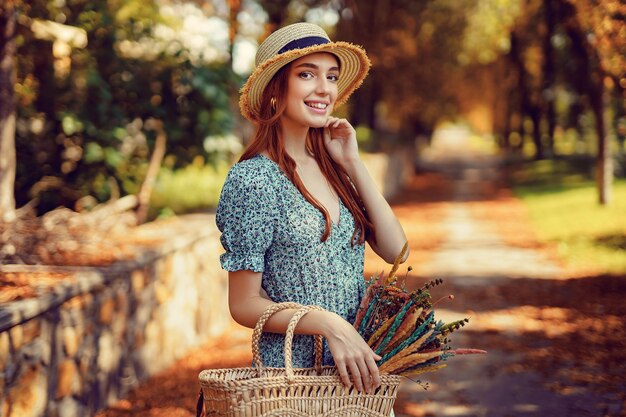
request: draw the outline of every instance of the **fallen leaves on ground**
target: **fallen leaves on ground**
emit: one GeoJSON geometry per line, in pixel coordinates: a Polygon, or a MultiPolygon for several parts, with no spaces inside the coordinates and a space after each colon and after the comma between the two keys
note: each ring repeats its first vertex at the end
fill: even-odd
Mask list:
{"type": "MultiPolygon", "coordinates": [[[[412,266],[413,270],[411,276],[419,276],[421,272],[420,267],[426,264],[432,254],[444,241],[446,232],[442,226],[442,221],[445,217],[450,204],[453,192],[451,182],[442,175],[434,172],[428,172],[413,176],[401,193],[390,201],[394,211],[403,228],[410,246],[410,256],[400,269],[412,266]]],[[[365,277],[370,277],[382,271],[388,272],[391,266],[384,262],[367,244],[365,258],[365,277]]]]}
{"type": "Polygon", "coordinates": [[[205,369],[244,367],[250,365],[252,359],[250,345],[252,331],[233,323],[229,329],[223,335],[192,351],[166,369],[145,381],[125,398],[98,413],[95,417],[188,417],[195,416],[196,403],[199,390],[198,374],[205,369]]]}

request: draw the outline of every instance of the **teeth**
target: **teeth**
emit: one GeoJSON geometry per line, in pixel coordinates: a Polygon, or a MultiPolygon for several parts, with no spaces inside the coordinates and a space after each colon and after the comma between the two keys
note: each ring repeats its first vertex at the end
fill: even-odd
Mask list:
{"type": "Polygon", "coordinates": [[[310,103],[305,103],[309,106],[315,108],[321,109],[325,109],[328,105],[324,103],[320,103],[308,102],[310,103]]]}

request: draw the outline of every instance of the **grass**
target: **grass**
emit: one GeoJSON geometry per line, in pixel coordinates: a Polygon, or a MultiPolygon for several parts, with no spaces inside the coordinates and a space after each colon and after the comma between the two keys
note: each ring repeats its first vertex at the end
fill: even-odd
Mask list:
{"type": "Polygon", "coordinates": [[[224,162],[218,164],[214,167],[200,163],[193,163],[181,169],[173,170],[166,168],[161,169],[151,197],[151,218],[160,217],[166,217],[176,214],[181,214],[200,211],[215,208],[218,202],[221,189],[231,164],[224,162]]]}
{"type": "Polygon", "coordinates": [[[612,189],[613,197],[610,206],[599,206],[595,182],[588,178],[588,172],[585,168],[581,173],[580,166],[572,168],[571,162],[557,161],[529,162],[514,172],[514,191],[527,207],[538,238],[543,242],[555,244],[559,255],[572,267],[577,270],[620,274],[626,274],[626,179],[617,179],[612,189]]]}

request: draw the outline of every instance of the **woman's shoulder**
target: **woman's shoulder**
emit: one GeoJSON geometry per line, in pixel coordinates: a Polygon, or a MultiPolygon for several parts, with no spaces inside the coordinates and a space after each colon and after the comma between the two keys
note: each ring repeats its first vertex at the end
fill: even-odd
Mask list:
{"type": "Polygon", "coordinates": [[[236,186],[247,188],[251,187],[256,188],[262,187],[267,188],[272,188],[276,183],[276,177],[281,174],[278,168],[270,159],[259,154],[250,158],[236,163],[231,167],[226,180],[226,184],[236,186]]]}

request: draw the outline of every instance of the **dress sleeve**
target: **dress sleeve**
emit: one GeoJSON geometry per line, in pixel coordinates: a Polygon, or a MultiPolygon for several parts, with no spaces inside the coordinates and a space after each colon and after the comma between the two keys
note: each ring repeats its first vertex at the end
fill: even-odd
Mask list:
{"type": "Polygon", "coordinates": [[[221,267],[227,271],[250,270],[263,273],[265,252],[272,245],[275,221],[277,217],[276,194],[268,177],[257,172],[250,173],[235,165],[229,173],[222,189],[216,213],[216,224],[222,233],[221,242],[225,252],[220,257],[221,267]]]}

